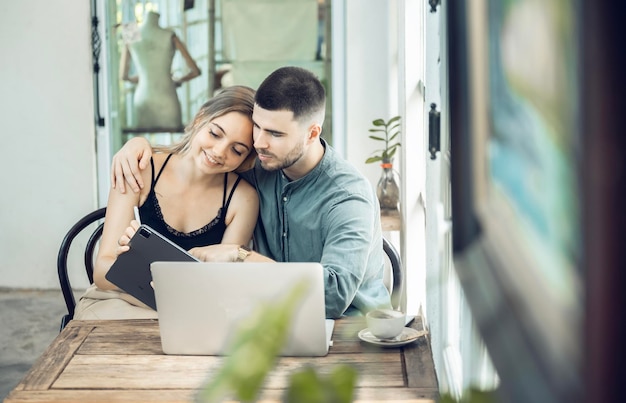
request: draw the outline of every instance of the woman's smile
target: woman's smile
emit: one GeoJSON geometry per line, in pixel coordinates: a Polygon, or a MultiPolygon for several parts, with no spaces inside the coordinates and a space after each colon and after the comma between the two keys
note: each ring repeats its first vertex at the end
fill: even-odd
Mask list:
{"type": "Polygon", "coordinates": [[[204,151],[204,154],[209,165],[216,166],[220,166],[224,164],[218,160],[218,159],[214,157],[206,151],[204,151]]]}

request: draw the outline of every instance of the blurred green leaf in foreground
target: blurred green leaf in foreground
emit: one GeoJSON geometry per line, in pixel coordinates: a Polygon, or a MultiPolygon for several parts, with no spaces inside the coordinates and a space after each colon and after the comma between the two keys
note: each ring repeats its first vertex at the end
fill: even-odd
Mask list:
{"type": "Polygon", "coordinates": [[[356,383],[357,375],[356,371],[353,367],[346,365],[337,365],[326,377],[320,377],[313,368],[307,368],[293,374],[290,379],[290,383],[283,400],[286,403],[350,403],[353,399],[353,394],[356,383]]]}
{"type": "MultiPolygon", "coordinates": [[[[210,403],[233,399],[244,402],[251,402],[256,400],[267,374],[271,371],[286,340],[290,322],[296,309],[308,288],[307,282],[302,282],[292,289],[287,296],[279,302],[262,304],[254,313],[250,319],[244,321],[244,325],[239,328],[230,346],[228,355],[218,373],[201,388],[196,396],[196,402],[210,403]]],[[[351,401],[356,377],[355,369],[347,366],[337,366],[327,378],[321,379],[311,367],[292,375],[285,398],[285,402],[303,402],[346,403],[351,401]]]]}
{"type": "Polygon", "coordinates": [[[463,396],[460,400],[455,399],[455,398],[448,394],[442,394],[440,401],[440,403],[497,403],[498,401],[495,394],[495,391],[485,391],[475,387],[470,387],[464,391],[463,396]]]}

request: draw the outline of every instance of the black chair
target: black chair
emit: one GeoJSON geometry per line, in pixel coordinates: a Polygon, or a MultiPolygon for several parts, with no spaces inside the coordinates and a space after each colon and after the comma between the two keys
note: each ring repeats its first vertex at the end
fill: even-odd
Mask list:
{"type": "MultiPolygon", "coordinates": [[[[104,219],[107,207],[103,207],[81,218],[66,234],[61,244],[58,255],[57,262],[58,277],[67,308],[68,313],[62,317],[60,331],[73,319],[76,303],[68,273],[68,257],[73,242],[78,235],[84,230],[92,224],[104,219]]],[[[389,265],[391,270],[389,282],[389,287],[391,295],[392,307],[395,309],[400,309],[403,284],[403,274],[400,256],[395,247],[385,238],[383,238],[383,249],[389,261],[389,265]]],[[[104,223],[100,222],[89,238],[85,246],[84,255],[84,264],[86,273],[90,283],[93,283],[94,252],[97,244],[101,237],[104,223]]]]}
{"type": "MultiPolygon", "coordinates": [[[[104,219],[106,211],[105,207],[97,210],[83,217],[68,231],[63,240],[60,247],[57,259],[57,267],[59,280],[61,288],[65,301],[67,307],[68,313],[62,317],[60,331],[66,326],[69,321],[73,319],[76,303],[68,274],[68,258],[72,244],[76,237],[92,224],[104,219]]],[[[101,237],[104,223],[102,221],[92,233],[85,246],[84,253],[84,260],[85,270],[90,283],[93,283],[94,252],[97,244],[101,237]]]]}
{"type": "Polygon", "coordinates": [[[401,299],[403,284],[403,273],[401,259],[399,254],[393,244],[383,237],[383,249],[389,260],[391,268],[390,290],[391,296],[392,307],[398,311],[401,307],[401,299]]]}

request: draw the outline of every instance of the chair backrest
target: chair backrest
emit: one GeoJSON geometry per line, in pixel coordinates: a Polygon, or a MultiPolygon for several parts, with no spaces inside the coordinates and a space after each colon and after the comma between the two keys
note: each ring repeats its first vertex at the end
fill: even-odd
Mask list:
{"type": "MultiPolygon", "coordinates": [[[[57,259],[57,268],[60,285],[64,297],[68,312],[61,320],[61,331],[69,321],[73,319],[76,304],[68,272],[68,258],[73,242],[78,235],[93,224],[104,219],[106,208],[101,208],[83,217],[68,231],[63,240],[60,247],[57,259]]],[[[101,237],[104,223],[100,222],[99,224],[91,234],[85,246],[84,253],[84,265],[86,273],[90,283],[93,283],[93,276],[94,254],[97,243],[101,237]]]]}
{"type": "Polygon", "coordinates": [[[386,271],[390,268],[391,273],[387,273],[388,282],[387,286],[391,294],[392,307],[397,310],[401,308],[401,299],[404,279],[403,276],[403,270],[400,255],[397,250],[390,241],[383,237],[383,249],[388,259],[389,267],[386,267],[386,271]]]}

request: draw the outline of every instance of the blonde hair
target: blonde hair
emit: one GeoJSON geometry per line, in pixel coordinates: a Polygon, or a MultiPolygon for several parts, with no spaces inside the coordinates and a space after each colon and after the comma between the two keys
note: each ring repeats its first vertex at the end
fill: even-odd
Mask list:
{"type": "MultiPolygon", "coordinates": [[[[193,119],[185,128],[183,137],[175,144],[168,146],[158,146],[154,148],[156,152],[179,154],[187,152],[194,137],[200,131],[216,118],[231,112],[238,112],[252,119],[255,92],[252,88],[244,86],[232,86],[226,88],[201,106],[193,119]]],[[[248,155],[235,171],[239,173],[251,169],[254,165],[257,154],[253,147],[248,155]]]]}

